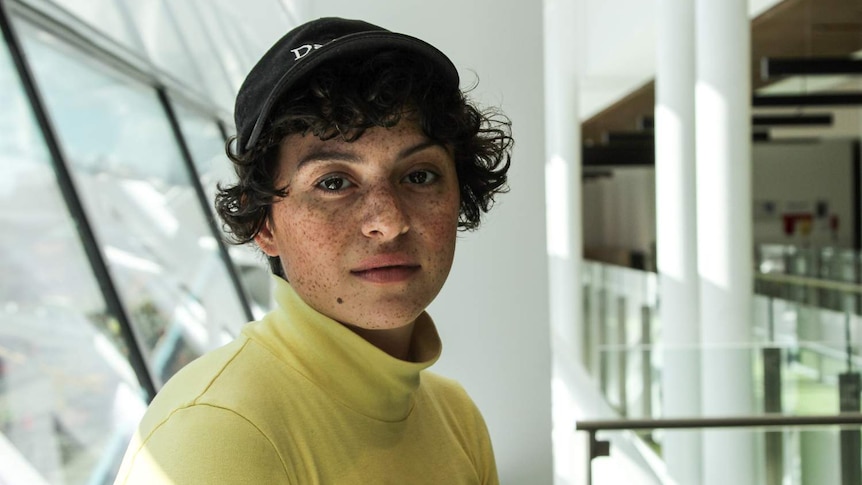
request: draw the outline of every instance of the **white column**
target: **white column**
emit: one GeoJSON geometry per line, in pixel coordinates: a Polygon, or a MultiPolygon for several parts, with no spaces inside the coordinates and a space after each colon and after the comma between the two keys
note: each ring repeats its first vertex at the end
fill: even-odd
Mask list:
{"type": "MultiPolygon", "coordinates": [[[[698,347],[700,341],[699,282],[697,267],[697,243],[695,173],[695,69],[694,0],[658,0],[657,6],[656,102],[655,121],[656,160],[655,164],[657,259],[659,283],[659,320],[662,328],[663,360],[662,379],[663,417],[692,417],[701,415],[700,384],[700,353],[698,347]]],[[[700,483],[702,455],[700,434],[696,432],[667,432],[664,437],[662,454],[670,475],[680,484],[700,483]]]]}
{"type": "Polygon", "coordinates": [[[578,114],[577,35],[577,0],[545,0],[545,80],[546,168],[547,249],[549,257],[551,301],[551,322],[554,336],[578,362],[582,362],[582,306],[580,269],[583,249],[582,236],[580,122],[578,114]]]}
{"type": "Polygon", "coordinates": [[[586,475],[584,465],[587,455],[584,438],[573,431],[577,414],[577,391],[575,383],[566,378],[572,374],[573,368],[584,366],[584,358],[589,355],[584,348],[584,328],[581,273],[582,252],[581,143],[578,95],[579,24],[580,17],[577,13],[582,0],[544,0],[544,44],[545,140],[546,160],[545,171],[547,242],[551,339],[553,360],[553,381],[552,392],[555,483],[584,483],[586,475]]]}
{"type": "MultiPolygon", "coordinates": [[[[705,416],[749,415],[753,412],[753,385],[751,351],[752,260],[750,98],[750,31],[746,0],[696,0],[696,139],[698,266],[700,281],[700,298],[702,354],[702,408],[705,416]]],[[[756,484],[754,440],[750,433],[735,431],[711,431],[703,434],[704,484],[756,484]]]]}

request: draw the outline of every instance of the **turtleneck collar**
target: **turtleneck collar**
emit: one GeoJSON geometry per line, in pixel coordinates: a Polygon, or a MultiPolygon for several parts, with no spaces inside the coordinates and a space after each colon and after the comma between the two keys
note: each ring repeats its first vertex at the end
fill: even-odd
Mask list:
{"type": "Polygon", "coordinates": [[[274,277],[276,308],[259,321],[246,326],[243,332],[249,338],[267,348],[281,360],[324,390],[336,400],[362,414],[381,421],[399,421],[408,417],[413,405],[413,394],[420,384],[420,372],[435,363],[439,357],[442,346],[432,319],[424,312],[416,319],[411,340],[411,352],[414,362],[403,361],[389,355],[366,341],[343,325],[311,308],[300,298],[289,284],[281,278],[274,277]]]}

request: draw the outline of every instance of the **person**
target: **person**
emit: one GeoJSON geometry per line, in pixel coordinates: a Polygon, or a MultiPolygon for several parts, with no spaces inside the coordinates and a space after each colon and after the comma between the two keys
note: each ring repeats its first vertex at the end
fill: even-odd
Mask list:
{"type": "Polygon", "coordinates": [[[479,410],[458,383],[425,370],[441,355],[441,341],[426,308],[438,294],[451,269],[458,230],[475,229],[497,194],[506,191],[512,141],[509,120],[497,110],[479,110],[460,89],[458,72],[448,57],[426,42],[358,20],[323,18],[301,25],[276,42],[249,73],[238,94],[235,109],[237,135],[227,145],[237,176],[236,184],[220,186],[215,205],[236,243],[254,242],[268,258],[273,274],[275,308],[259,321],[248,323],[234,341],[193,361],[166,383],[148,408],[123,459],[115,484],[405,484],[497,484],[498,478],[490,437],[479,410]]]}

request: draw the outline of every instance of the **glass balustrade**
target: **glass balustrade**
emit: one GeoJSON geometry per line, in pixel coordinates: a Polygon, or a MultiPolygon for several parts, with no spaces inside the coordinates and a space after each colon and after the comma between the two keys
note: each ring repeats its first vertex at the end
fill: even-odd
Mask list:
{"type": "Polygon", "coordinates": [[[656,336],[655,314],[657,301],[655,273],[596,263],[584,262],[584,318],[585,365],[598,382],[609,403],[623,416],[652,416],[660,414],[655,356],[653,350],[656,336]]]}
{"type": "MultiPolygon", "coordinates": [[[[858,440],[859,432],[858,427],[837,425],[825,426],[792,426],[769,428],[741,428],[699,431],[673,429],[669,430],[603,431],[598,434],[599,439],[610,442],[611,456],[594,458],[591,463],[592,485],[635,483],[646,485],[674,484],[679,483],[670,477],[662,462],[648,453],[623,455],[619,451],[636,443],[647,442],[657,436],[668,437],[674,435],[695,433],[703,437],[720,437],[732,441],[752,443],[755,451],[750,456],[748,474],[751,483],[770,485],[812,485],[858,483],[858,471],[848,467],[847,462],[842,460],[842,448],[846,450],[850,441],[858,440]],[[653,470],[650,474],[644,471],[647,467],[653,470]],[[631,439],[640,436],[640,441],[631,439]]],[[[729,480],[725,483],[736,483],[732,475],[739,470],[727,470],[722,474],[729,480]]]]}
{"type": "MultiPolygon", "coordinates": [[[[583,269],[585,365],[599,387],[605,404],[621,419],[699,418],[695,416],[672,416],[664,412],[662,402],[685,397],[663,395],[663,370],[693,362],[700,366],[723,365],[735,377],[727,390],[736,406],[711,412],[711,403],[701,403],[702,416],[743,417],[774,415],[793,417],[826,416],[860,412],[860,384],[862,324],[858,303],[862,288],[856,284],[859,256],[851,251],[770,247],[759,252],[751,326],[751,342],[733,345],[708,344],[688,347],[664,346],[655,273],[586,261],[583,269]]],[[[860,470],[859,427],[840,428],[833,426],[822,429],[796,428],[714,431],[649,430],[635,434],[615,432],[616,440],[637,435],[645,456],[653,455],[661,470],[662,443],[675,433],[730,433],[755,452],[756,483],[785,484],[843,483],[840,475],[860,470]]],[[[621,470],[603,467],[599,459],[595,460],[595,483],[617,483],[613,477],[621,470]]]]}

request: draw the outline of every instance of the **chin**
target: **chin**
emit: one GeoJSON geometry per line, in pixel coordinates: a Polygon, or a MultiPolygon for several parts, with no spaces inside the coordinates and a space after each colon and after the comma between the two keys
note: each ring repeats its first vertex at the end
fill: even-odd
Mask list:
{"type": "Polygon", "coordinates": [[[363,328],[377,330],[398,329],[413,323],[423,310],[407,313],[401,312],[390,314],[379,314],[369,315],[364,318],[359,319],[355,325],[363,328]]]}
{"type": "Polygon", "coordinates": [[[391,307],[385,308],[386,304],[383,303],[375,305],[376,311],[368,313],[361,312],[351,325],[367,329],[383,330],[401,328],[414,322],[425,309],[427,305],[418,306],[414,305],[399,307],[391,307]]]}

